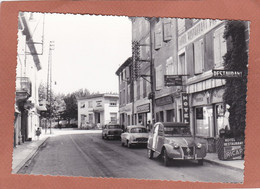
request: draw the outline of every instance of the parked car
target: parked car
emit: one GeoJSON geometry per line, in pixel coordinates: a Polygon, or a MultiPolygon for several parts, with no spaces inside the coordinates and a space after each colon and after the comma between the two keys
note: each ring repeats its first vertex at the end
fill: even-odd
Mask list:
{"type": "Polygon", "coordinates": [[[143,126],[138,126],[132,125],[134,126],[128,126],[127,125],[126,132],[122,133],[121,136],[121,142],[122,146],[128,145],[126,146],[130,148],[133,145],[147,145],[148,138],[148,134],[147,129],[143,126]]]}
{"type": "Polygon", "coordinates": [[[198,164],[203,165],[203,160],[206,155],[206,146],[201,139],[195,138],[191,135],[190,129],[188,125],[183,123],[169,122],[159,122],[154,125],[151,133],[149,136],[147,148],[148,148],[147,153],[149,159],[153,159],[154,153],[162,157],[165,166],[169,165],[170,160],[198,160],[198,164]]]}
{"type": "Polygon", "coordinates": [[[121,125],[117,124],[107,124],[109,125],[105,125],[102,130],[102,139],[120,138],[120,136],[122,132],[122,130],[121,125]]]}

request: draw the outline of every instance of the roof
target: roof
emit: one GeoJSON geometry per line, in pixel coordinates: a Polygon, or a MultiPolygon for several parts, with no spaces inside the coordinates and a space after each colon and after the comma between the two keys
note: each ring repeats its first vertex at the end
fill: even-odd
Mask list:
{"type": "Polygon", "coordinates": [[[184,126],[188,126],[190,125],[185,123],[179,122],[159,122],[162,123],[165,127],[178,126],[183,127],[184,126]]]}
{"type": "Polygon", "coordinates": [[[116,72],[116,76],[117,74],[119,77],[119,73],[125,68],[132,63],[132,57],[129,57],[118,69],[116,72]]]}
{"type": "Polygon", "coordinates": [[[97,94],[91,95],[84,97],[78,97],[77,100],[82,100],[95,98],[104,97],[105,98],[106,97],[117,98],[118,100],[119,96],[118,94],[112,94],[104,93],[102,94],[97,94]]]}

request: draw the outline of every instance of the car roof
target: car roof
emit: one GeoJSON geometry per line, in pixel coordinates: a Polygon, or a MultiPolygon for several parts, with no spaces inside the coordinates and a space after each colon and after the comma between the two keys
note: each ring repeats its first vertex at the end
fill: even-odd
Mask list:
{"type": "Polygon", "coordinates": [[[130,129],[133,128],[146,128],[146,127],[139,125],[130,125],[126,127],[130,129]]]}
{"type": "Polygon", "coordinates": [[[172,126],[177,127],[184,127],[185,125],[185,127],[189,126],[189,124],[180,122],[158,122],[156,123],[160,123],[166,127],[174,127],[172,126]]]}

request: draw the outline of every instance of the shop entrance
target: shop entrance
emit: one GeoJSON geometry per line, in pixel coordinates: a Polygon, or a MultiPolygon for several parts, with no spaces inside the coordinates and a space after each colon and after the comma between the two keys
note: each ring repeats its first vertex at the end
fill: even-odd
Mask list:
{"type": "Polygon", "coordinates": [[[202,107],[196,107],[195,110],[195,119],[196,131],[196,135],[200,136],[209,137],[214,137],[214,123],[213,114],[213,110],[212,106],[204,106],[202,107]]]}

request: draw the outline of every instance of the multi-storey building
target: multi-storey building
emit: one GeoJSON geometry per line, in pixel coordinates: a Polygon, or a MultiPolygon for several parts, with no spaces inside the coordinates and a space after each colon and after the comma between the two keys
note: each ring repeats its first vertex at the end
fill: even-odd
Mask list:
{"type": "Polygon", "coordinates": [[[227,80],[223,79],[214,79],[212,71],[213,69],[220,70],[224,69],[223,63],[224,61],[223,57],[226,53],[228,49],[232,48],[229,41],[224,40],[224,33],[226,21],[215,20],[205,19],[207,20],[193,19],[178,19],[178,65],[185,68],[185,72],[188,76],[187,79],[184,83],[189,96],[190,114],[191,127],[192,131],[195,136],[204,138],[208,143],[208,152],[215,152],[215,140],[219,134],[219,130],[224,127],[223,122],[225,109],[223,102],[224,86],[227,80]]]}
{"type": "Polygon", "coordinates": [[[39,84],[37,78],[37,72],[41,69],[41,65],[32,32],[34,30],[37,34],[36,25],[40,18],[36,16],[33,20],[34,13],[26,13],[20,12],[18,18],[18,44],[17,57],[16,80],[16,97],[15,110],[14,133],[14,146],[23,142],[26,141],[35,139],[35,131],[39,126],[39,114],[41,110],[45,110],[45,108],[40,107],[38,101],[38,88],[39,84]]]}
{"type": "Polygon", "coordinates": [[[95,94],[97,95],[93,95],[86,97],[82,97],[77,99],[78,105],[78,128],[84,128],[88,126],[86,125],[96,126],[100,128],[104,125],[110,123],[118,123],[119,116],[118,111],[119,108],[118,101],[119,98],[117,94],[95,94]]]}
{"type": "MultiPolygon", "coordinates": [[[[214,152],[219,130],[224,127],[225,112],[223,100],[224,88],[226,81],[225,79],[214,79],[212,70],[224,70],[223,61],[223,57],[231,47],[230,42],[225,40],[223,36],[227,21],[213,20],[162,18],[138,18],[131,18],[132,22],[132,42],[139,42],[140,50],[140,60],[139,77],[133,80],[131,75],[135,74],[132,68],[135,63],[133,59],[129,58],[125,63],[120,66],[116,73],[119,77],[120,103],[120,122],[127,125],[141,123],[146,126],[148,120],[152,120],[151,109],[154,113],[154,121],[171,122],[184,122],[190,125],[190,128],[194,136],[203,138],[207,144],[209,152],[214,152]],[[165,76],[172,76],[176,80],[175,86],[167,84],[165,76]],[[141,76],[148,76],[152,73],[153,79],[153,90],[151,93],[151,84],[148,77],[141,76]],[[153,94],[153,102],[149,94],[153,94]],[[130,101],[123,100],[130,98],[130,101]]],[[[249,37],[247,28],[246,34],[248,43],[249,37]]]]}

